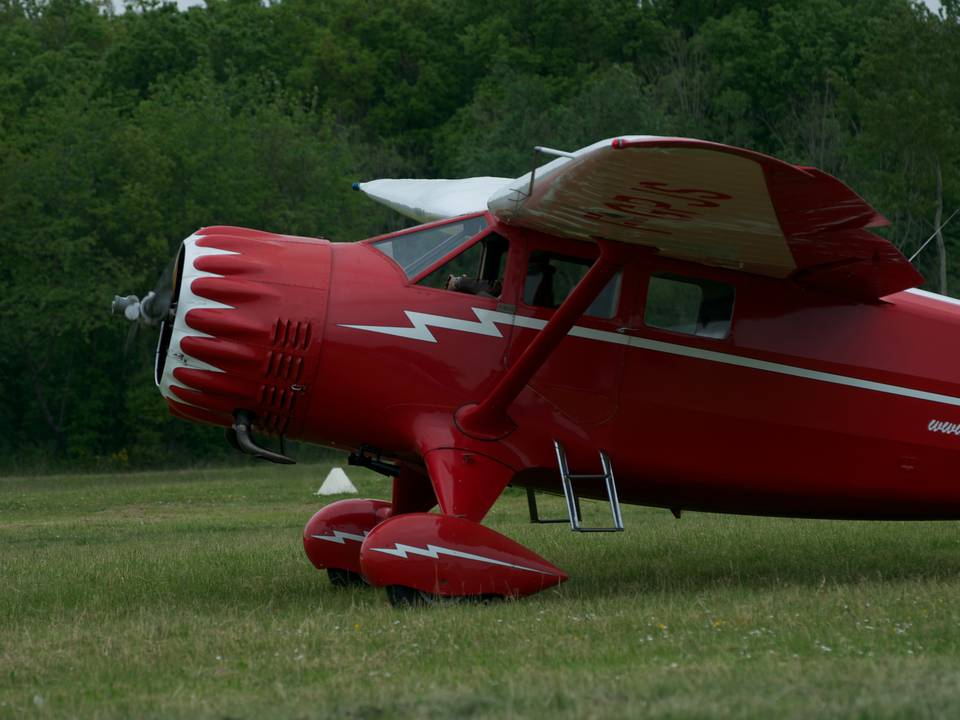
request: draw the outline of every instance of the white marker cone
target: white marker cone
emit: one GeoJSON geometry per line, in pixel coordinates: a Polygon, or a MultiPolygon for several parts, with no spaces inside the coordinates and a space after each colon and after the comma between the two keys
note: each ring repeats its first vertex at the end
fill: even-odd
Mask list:
{"type": "Polygon", "coordinates": [[[352,483],[343,469],[339,467],[334,467],[329,472],[316,494],[319,496],[341,494],[355,494],[358,492],[356,488],[352,483]]]}

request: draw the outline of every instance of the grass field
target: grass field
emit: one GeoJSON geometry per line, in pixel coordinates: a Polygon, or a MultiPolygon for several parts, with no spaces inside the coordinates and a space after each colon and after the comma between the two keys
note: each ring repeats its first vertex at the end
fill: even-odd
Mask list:
{"type": "MultiPolygon", "coordinates": [[[[412,717],[945,717],[960,714],[960,537],[956,523],[923,524],[815,522],[687,514],[678,522],[666,511],[625,507],[626,533],[579,536],[563,526],[529,526],[524,496],[509,490],[488,518],[488,524],[534,549],[570,573],[567,585],[521,601],[395,611],[379,589],[334,590],[303,556],[300,532],[320,501],[313,495],[328,468],[319,465],[282,468],[259,465],[239,470],[0,479],[0,717],[367,718],[412,717]]],[[[362,496],[387,496],[388,484],[377,477],[353,473],[362,496]]]]}

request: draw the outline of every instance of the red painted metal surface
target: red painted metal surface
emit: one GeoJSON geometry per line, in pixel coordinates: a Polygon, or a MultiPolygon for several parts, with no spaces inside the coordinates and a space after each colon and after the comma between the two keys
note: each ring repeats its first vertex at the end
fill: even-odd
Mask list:
{"type": "Polygon", "coordinates": [[[568,578],[563,572],[525,547],[490,529],[466,519],[438,514],[408,514],[389,519],[373,529],[363,543],[360,553],[361,566],[364,577],[374,586],[400,585],[443,596],[525,596],[562,583],[568,578]]]}
{"type": "Polygon", "coordinates": [[[419,470],[408,465],[400,468],[399,475],[393,478],[391,498],[392,510],[394,514],[399,514],[415,512],[427,512],[437,505],[436,496],[430,480],[425,470],[419,470]]]}
{"type": "Polygon", "coordinates": [[[424,453],[424,460],[440,508],[443,513],[480,521],[502,492],[514,475],[512,468],[482,453],[458,448],[435,448],[424,453]]]}

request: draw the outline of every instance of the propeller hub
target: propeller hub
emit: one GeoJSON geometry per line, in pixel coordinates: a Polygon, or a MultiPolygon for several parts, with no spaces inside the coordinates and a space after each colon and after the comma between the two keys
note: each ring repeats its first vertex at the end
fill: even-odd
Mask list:
{"type": "Polygon", "coordinates": [[[124,349],[124,353],[128,352],[140,328],[144,326],[151,327],[156,327],[172,316],[172,298],[174,290],[173,276],[175,271],[176,258],[167,267],[158,282],[155,289],[150,291],[141,300],[137,295],[114,296],[111,307],[113,314],[122,313],[125,319],[131,323],[124,349]]]}
{"type": "Polygon", "coordinates": [[[112,314],[123,313],[127,320],[134,321],[139,317],[140,309],[140,301],[138,297],[134,295],[122,296],[117,295],[113,298],[111,309],[112,314]]]}

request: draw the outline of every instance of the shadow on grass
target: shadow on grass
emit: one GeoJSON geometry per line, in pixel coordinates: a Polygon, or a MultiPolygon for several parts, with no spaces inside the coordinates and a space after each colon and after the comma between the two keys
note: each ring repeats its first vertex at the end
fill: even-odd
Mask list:
{"type": "Polygon", "coordinates": [[[809,589],[830,586],[913,581],[956,583],[960,580],[960,534],[955,523],[921,523],[745,520],[737,532],[736,518],[728,519],[712,533],[709,527],[701,528],[694,538],[668,531],[667,536],[640,538],[586,547],[582,553],[554,558],[570,575],[569,588],[587,597],[642,593],[684,593],[722,589],[764,590],[793,586],[809,589]]]}

